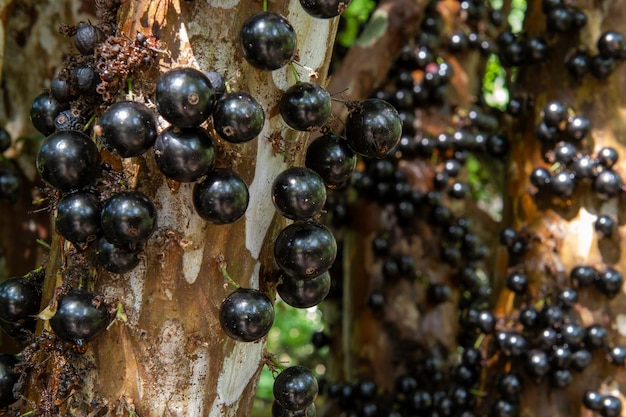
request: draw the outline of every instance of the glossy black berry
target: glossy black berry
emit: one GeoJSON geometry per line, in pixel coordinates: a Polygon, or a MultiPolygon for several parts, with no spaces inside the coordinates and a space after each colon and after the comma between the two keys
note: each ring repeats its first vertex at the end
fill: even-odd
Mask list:
{"type": "Polygon", "coordinates": [[[603,417],[617,417],[621,416],[622,408],[622,404],[619,398],[612,395],[606,395],[602,400],[602,404],[600,410],[600,415],[603,417]]]}
{"type": "Polygon", "coordinates": [[[589,72],[591,59],[588,53],[584,52],[576,52],[567,58],[566,63],[566,67],[569,73],[576,79],[580,79],[589,72]]]}
{"type": "Polygon", "coordinates": [[[74,98],[74,94],[71,86],[71,82],[65,78],[57,77],[51,80],[50,91],[51,97],[59,103],[67,103],[74,98]]]}
{"type": "Polygon", "coordinates": [[[57,309],[55,314],[50,320],[50,325],[58,337],[64,341],[74,343],[81,346],[93,339],[105,328],[109,320],[106,304],[92,293],[85,290],[78,289],[69,291],[68,293],[59,297],[57,309]]]}
{"type": "Polygon", "coordinates": [[[100,218],[100,212],[101,208],[97,197],[92,193],[85,191],[78,191],[64,196],[59,202],[57,208],[57,215],[55,219],[55,225],[57,232],[69,241],[82,248],[99,237],[101,233],[100,218]]]}
{"type": "Polygon", "coordinates": [[[162,117],[173,125],[182,128],[188,128],[198,126],[210,116],[214,109],[216,98],[214,89],[206,75],[200,71],[193,68],[175,68],[161,75],[157,83],[155,96],[158,110],[162,117]]]}
{"type": "Polygon", "coordinates": [[[265,120],[264,110],[255,98],[248,93],[240,92],[225,94],[217,103],[213,115],[213,126],[221,138],[232,143],[244,143],[250,141],[260,134],[263,128],[265,120]]]}
{"type": "Polygon", "coordinates": [[[519,405],[506,401],[503,399],[499,399],[492,403],[492,404],[489,416],[492,417],[517,417],[519,414],[519,405]]]}
{"type": "Polygon", "coordinates": [[[146,105],[138,102],[130,101],[122,101],[113,104],[103,113],[99,125],[102,129],[99,133],[100,139],[106,148],[116,151],[120,156],[126,158],[140,155],[147,151],[155,142],[157,135],[157,127],[155,115],[146,105]]]}
{"type": "Polygon", "coordinates": [[[609,362],[614,365],[623,367],[626,363],[626,346],[620,345],[615,345],[609,349],[608,358],[609,356],[609,362]]]}
{"type": "Polygon", "coordinates": [[[327,19],[335,17],[341,14],[350,4],[352,0],[300,0],[300,3],[304,10],[310,15],[316,18],[327,19]]]}
{"type": "Polygon", "coordinates": [[[595,284],[596,288],[603,294],[608,297],[611,298],[615,297],[622,290],[623,282],[623,276],[620,272],[613,268],[610,267],[598,273],[596,277],[595,284]]]}
{"type": "Polygon", "coordinates": [[[20,373],[13,370],[18,363],[18,361],[14,355],[6,354],[0,354],[0,407],[4,408],[19,400],[14,394],[14,388],[20,378],[20,373]]]}
{"type": "Polygon", "coordinates": [[[587,390],[583,395],[582,401],[584,406],[589,409],[593,411],[599,411],[601,410],[604,397],[605,396],[594,390],[587,390]]]}
{"type": "Polygon", "coordinates": [[[626,40],[621,32],[613,31],[608,31],[601,34],[597,42],[597,47],[599,54],[605,58],[612,58],[620,60],[626,59],[626,40]]]}
{"type": "Polygon", "coordinates": [[[4,129],[5,128],[0,127],[0,153],[4,152],[11,147],[12,142],[10,134],[4,129]]]}
{"type": "Polygon", "coordinates": [[[246,288],[238,288],[225,299],[220,306],[219,317],[221,326],[224,332],[230,337],[238,341],[245,342],[253,342],[267,335],[274,322],[274,309],[273,304],[269,297],[256,289],[246,288]]]}
{"type": "Polygon", "coordinates": [[[95,259],[98,264],[108,271],[119,274],[127,272],[135,268],[139,263],[138,250],[132,250],[129,248],[115,245],[109,242],[102,236],[94,245],[94,249],[95,259]]]}
{"type": "Polygon", "coordinates": [[[594,267],[584,265],[580,265],[573,268],[570,273],[570,279],[575,287],[582,286],[588,286],[593,284],[596,279],[597,272],[594,267]]]}
{"type": "Polygon", "coordinates": [[[193,182],[206,174],[214,168],[215,160],[215,149],[213,141],[207,131],[201,128],[180,128],[172,126],[159,134],[154,144],[154,157],[159,170],[167,177],[180,182],[193,182]]]}
{"type": "Polygon", "coordinates": [[[145,240],[151,235],[156,226],[157,215],[154,205],[149,198],[142,193],[137,191],[126,191],[113,195],[105,204],[101,213],[101,224],[104,235],[109,242],[119,245],[123,245],[136,244],[145,240]]]}
{"type": "Polygon", "coordinates": [[[576,187],[575,176],[572,171],[564,170],[551,177],[550,188],[553,193],[560,198],[567,199],[571,198],[574,193],[576,187]]]}
{"type": "Polygon", "coordinates": [[[84,133],[77,131],[60,131],[47,137],[38,151],[36,162],[37,169],[43,180],[62,191],[68,191],[88,185],[96,175],[99,155],[96,145],[84,133]]]}
{"type": "Polygon", "coordinates": [[[601,237],[608,237],[612,236],[616,229],[617,225],[615,219],[610,215],[600,215],[594,224],[595,231],[601,234],[601,237]]]}
{"type": "Polygon", "coordinates": [[[546,104],[543,109],[543,122],[548,126],[553,127],[557,127],[563,122],[567,119],[568,113],[567,105],[566,107],[563,103],[557,101],[553,101],[546,104]]]}
{"type": "Polygon", "coordinates": [[[556,369],[551,373],[550,378],[551,385],[556,388],[565,388],[571,384],[573,380],[573,375],[569,369],[556,369]]]}
{"type": "Polygon", "coordinates": [[[400,139],[402,131],[402,123],[395,108],[385,101],[376,99],[369,99],[362,102],[350,113],[346,122],[346,139],[353,150],[358,153],[365,156],[377,158],[381,158],[387,155],[398,143],[400,139]]]}
{"type": "Polygon", "coordinates": [[[256,14],[247,19],[242,26],[240,31],[239,38],[240,46],[244,57],[248,63],[257,68],[263,70],[272,71],[282,67],[288,63],[293,57],[297,48],[297,38],[295,30],[285,18],[275,13],[265,11],[256,14]]]}
{"type": "Polygon", "coordinates": [[[36,315],[39,311],[42,290],[41,286],[28,278],[20,277],[10,278],[0,283],[0,319],[9,322],[17,322],[30,319],[30,317],[36,315]]]}
{"type": "Polygon", "coordinates": [[[52,134],[55,130],[55,120],[61,111],[68,109],[68,105],[59,103],[50,96],[50,94],[46,92],[41,94],[34,99],[30,111],[30,116],[33,126],[41,133],[46,136],[52,134]]]}
{"type": "Polygon", "coordinates": [[[74,43],[81,54],[86,55],[92,55],[95,49],[104,39],[104,32],[100,28],[84,22],[80,22],[76,31],[74,39],[74,43]]]}
{"type": "Polygon", "coordinates": [[[18,200],[22,182],[20,173],[14,168],[8,165],[0,165],[0,200],[7,201],[13,203],[18,200]]]}
{"type": "Polygon", "coordinates": [[[515,373],[505,373],[498,379],[497,386],[498,393],[507,401],[514,403],[517,403],[523,388],[522,381],[521,377],[515,373]]]}
{"type": "Polygon", "coordinates": [[[619,174],[612,170],[608,169],[599,173],[595,179],[593,183],[593,189],[599,199],[605,200],[609,199],[617,195],[621,190],[623,183],[621,178],[619,174]]]}
{"type": "Polygon", "coordinates": [[[290,276],[303,279],[310,279],[320,275],[327,271],[334,262],[337,251],[336,241],[332,233],[328,228],[317,222],[308,221],[291,224],[281,231],[275,241],[274,250],[275,259],[280,267],[290,276]]]}
{"type": "Polygon", "coordinates": [[[573,307],[578,301],[578,294],[575,289],[569,288],[565,288],[557,293],[557,305],[562,308],[567,310],[573,307]]]}
{"type": "Polygon", "coordinates": [[[527,352],[524,356],[524,362],[523,366],[525,371],[531,376],[536,377],[542,377],[548,374],[550,370],[550,364],[549,359],[547,355],[544,351],[537,349],[532,349],[527,352]]]}
{"type": "Polygon", "coordinates": [[[329,133],[314,140],[307,148],[306,155],[305,165],[320,175],[326,185],[330,188],[334,188],[343,184],[347,181],[354,170],[356,165],[357,158],[345,139],[333,134],[329,133]]]}
{"type": "Polygon", "coordinates": [[[311,371],[301,366],[291,366],[280,373],[274,381],[273,390],[275,400],[288,410],[294,411],[306,409],[314,400],[318,393],[318,384],[317,380],[311,371]]]}
{"type": "Polygon", "coordinates": [[[232,223],[242,217],[248,207],[249,197],[249,193],[247,185],[243,179],[234,171],[226,169],[218,168],[208,173],[204,180],[194,185],[193,194],[193,202],[196,212],[204,219],[215,224],[223,224],[232,223]]]}
{"type": "Polygon", "coordinates": [[[589,349],[596,349],[604,347],[606,345],[608,334],[607,330],[604,326],[597,324],[592,324],[585,329],[585,335],[584,340],[585,346],[589,349]]]}
{"type": "Polygon", "coordinates": [[[219,72],[213,71],[205,71],[204,74],[206,75],[215,91],[216,97],[219,101],[226,92],[226,83],[223,76],[219,72]]]}
{"type": "Polygon", "coordinates": [[[272,186],[272,200],[277,211],[282,215],[290,219],[297,220],[303,220],[311,218],[320,212],[324,206],[326,199],[326,189],[322,178],[314,171],[310,169],[301,167],[292,167],[281,172],[274,180],[272,186]]]}
{"type": "Polygon", "coordinates": [[[596,55],[592,57],[591,56],[589,66],[591,74],[598,79],[605,79],[611,75],[615,71],[616,65],[616,61],[612,58],[604,57],[600,55],[596,55]]]}
{"type": "Polygon", "coordinates": [[[305,131],[321,126],[328,120],[331,112],[331,98],[329,93],[322,87],[318,84],[309,82],[299,82],[286,90],[281,97],[279,105],[280,114],[287,125],[296,130],[305,131]]]}
{"type": "Polygon", "coordinates": [[[604,147],[598,151],[596,158],[599,164],[607,168],[611,168],[617,161],[619,157],[618,153],[616,149],[611,147],[604,147]]]}
{"type": "Polygon", "coordinates": [[[530,179],[531,184],[538,188],[540,190],[544,190],[548,188],[552,181],[552,177],[550,173],[547,169],[543,168],[536,168],[531,172],[530,179]]]}
{"type": "Polygon", "coordinates": [[[523,294],[526,290],[528,286],[528,279],[526,275],[522,273],[518,272],[513,272],[508,275],[506,281],[507,288],[513,292],[517,294],[523,294]]]}
{"type": "Polygon", "coordinates": [[[572,353],[570,367],[574,370],[580,372],[584,371],[591,364],[593,359],[592,355],[590,351],[586,349],[581,349],[572,353]]]}
{"type": "Polygon", "coordinates": [[[579,141],[585,138],[591,129],[591,123],[589,119],[585,117],[581,116],[575,116],[568,119],[567,124],[565,128],[565,133],[568,139],[575,141],[579,141]]]}
{"type": "Polygon", "coordinates": [[[296,308],[307,308],[315,306],[324,300],[328,294],[330,290],[331,281],[329,273],[326,272],[318,276],[310,279],[303,279],[293,278],[284,274],[279,274],[279,279],[281,283],[277,285],[276,289],[282,300],[289,305],[296,308]]]}

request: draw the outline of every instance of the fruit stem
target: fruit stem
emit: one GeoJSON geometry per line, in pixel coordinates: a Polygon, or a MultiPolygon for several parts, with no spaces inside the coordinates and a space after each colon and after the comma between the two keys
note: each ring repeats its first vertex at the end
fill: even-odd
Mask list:
{"type": "Polygon", "coordinates": [[[555,162],[549,169],[550,172],[552,173],[559,169],[561,165],[559,162],[555,162]]]}
{"type": "Polygon", "coordinates": [[[226,281],[237,289],[241,288],[240,287],[240,285],[231,278],[227,271],[225,266],[220,266],[220,269],[226,281]]]}
{"type": "Polygon", "coordinates": [[[44,267],[42,266],[40,266],[35,269],[29,272],[22,277],[27,278],[31,278],[33,275],[38,274],[44,271],[44,267]]]}
{"type": "Polygon", "coordinates": [[[289,64],[293,74],[296,81],[296,83],[300,82],[300,78],[298,73],[293,62],[290,62],[289,64]]]}
{"type": "Polygon", "coordinates": [[[118,303],[116,310],[116,318],[120,320],[125,323],[129,322],[128,321],[128,318],[126,314],[124,312],[122,303],[118,303]]]}
{"type": "Polygon", "coordinates": [[[32,410],[30,411],[29,411],[23,414],[20,414],[20,417],[24,417],[29,416],[34,414],[34,411],[32,410]]]}
{"type": "Polygon", "coordinates": [[[267,11],[267,0],[263,0],[263,10],[264,12],[267,11]]]}
{"type": "Polygon", "coordinates": [[[90,118],[83,128],[83,132],[87,132],[90,126],[93,122],[95,120],[96,114],[94,113],[90,118]]]}
{"type": "Polygon", "coordinates": [[[478,349],[481,345],[485,337],[485,334],[483,333],[481,333],[478,337],[473,346],[474,349],[478,349]]]}
{"type": "Polygon", "coordinates": [[[40,245],[49,250],[51,250],[51,245],[41,239],[37,239],[36,242],[40,245]]]}
{"type": "Polygon", "coordinates": [[[133,78],[131,77],[130,76],[127,80],[128,91],[128,95],[130,100],[133,100],[133,78]]]}
{"type": "Polygon", "coordinates": [[[474,389],[471,389],[470,392],[473,395],[479,397],[485,397],[488,395],[483,391],[478,390],[474,389]]]}

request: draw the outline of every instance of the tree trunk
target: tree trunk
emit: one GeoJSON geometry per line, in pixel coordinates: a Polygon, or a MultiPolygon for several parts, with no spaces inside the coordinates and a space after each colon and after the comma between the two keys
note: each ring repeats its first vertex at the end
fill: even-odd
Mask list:
{"type": "MultiPolygon", "coordinates": [[[[165,180],[149,154],[121,161],[107,154],[104,158],[113,166],[123,167],[128,183],[151,198],[158,210],[157,229],[147,242],[141,264],[131,272],[118,275],[98,270],[95,280],[89,284],[118,315],[102,335],[88,345],[85,354],[77,354],[66,348],[54,349],[62,343],[38,337],[33,358],[49,358],[43,366],[36,366],[28,377],[29,389],[20,411],[35,410],[35,415],[125,415],[131,412],[141,416],[244,416],[249,414],[264,357],[264,342],[242,343],[231,340],[221,330],[218,317],[220,303],[233,289],[228,287],[220,268],[226,266],[229,274],[240,286],[260,288],[272,294],[276,266],[273,257],[273,241],[286,222],[276,213],[269,195],[273,178],[288,165],[301,164],[309,134],[288,129],[282,121],[277,106],[282,92],[296,81],[288,67],[271,72],[255,70],[242,58],[238,43],[239,28],[249,16],[262,10],[261,2],[253,0],[207,1],[200,2],[131,0],[123,2],[117,14],[117,36],[134,40],[138,32],[158,41],[160,73],[177,66],[219,71],[232,83],[233,90],[250,92],[265,109],[266,123],[257,140],[241,145],[229,145],[213,135],[218,147],[218,166],[235,169],[249,185],[250,203],[244,218],[231,225],[218,226],[206,223],[195,213],[191,199],[192,184],[174,184],[165,180]]],[[[320,20],[305,14],[298,1],[280,1],[269,2],[269,10],[284,15],[297,31],[301,79],[325,84],[338,19],[320,20]]],[[[80,267],[82,257],[55,235],[46,272],[44,304],[54,306],[54,290],[80,267]]],[[[133,93],[152,101],[153,74],[137,74],[133,82],[133,93]]]]}

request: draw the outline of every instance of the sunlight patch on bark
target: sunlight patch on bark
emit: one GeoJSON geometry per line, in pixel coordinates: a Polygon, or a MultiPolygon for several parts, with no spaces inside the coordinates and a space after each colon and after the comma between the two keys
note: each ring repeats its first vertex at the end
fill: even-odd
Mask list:
{"type": "Polygon", "coordinates": [[[225,360],[218,380],[216,389],[218,397],[212,405],[209,417],[221,417],[225,415],[235,415],[239,402],[241,396],[250,381],[257,372],[262,355],[263,343],[244,343],[236,342],[232,352],[225,360]]]}

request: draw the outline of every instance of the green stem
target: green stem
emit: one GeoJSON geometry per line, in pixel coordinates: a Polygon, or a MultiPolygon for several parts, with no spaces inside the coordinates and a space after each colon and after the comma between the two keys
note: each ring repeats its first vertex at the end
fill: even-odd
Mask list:
{"type": "Polygon", "coordinates": [[[273,354],[270,354],[269,357],[270,360],[275,367],[278,368],[281,372],[285,370],[287,367],[280,363],[273,354]]]}
{"type": "Polygon", "coordinates": [[[300,78],[298,73],[293,62],[290,62],[289,64],[293,74],[296,81],[296,83],[300,82],[300,78]]]}
{"type": "Polygon", "coordinates": [[[36,242],[40,245],[49,250],[51,250],[51,245],[41,239],[37,239],[36,242]]]}
{"type": "Polygon", "coordinates": [[[128,92],[128,93],[132,98],[133,94],[133,78],[131,77],[130,76],[127,80],[128,92]]]}
{"type": "Polygon", "coordinates": [[[263,11],[267,11],[268,6],[267,1],[268,0],[263,0],[263,11]]]}
{"type": "MultiPolygon", "coordinates": [[[[31,271],[24,275],[24,278],[29,278],[36,274],[38,274],[44,271],[44,267],[42,266],[40,266],[35,269],[31,271]]],[[[49,244],[48,247],[49,249],[49,244]]]]}
{"type": "Polygon", "coordinates": [[[122,321],[122,322],[127,323],[128,319],[127,315],[124,312],[122,303],[118,303],[116,311],[116,318],[122,321]]]}
{"type": "Polygon", "coordinates": [[[23,414],[20,414],[20,417],[24,417],[34,415],[34,411],[32,410],[30,411],[29,411],[23,414]]]}
{"type": "Polygon", "coordinates": [[[481,345],[485,337],[485,334],[483,333],[481,333],[478,337],[474,344],[473,348],[476,349],[478,349],[481,345]]]}
{"type": "Polygon", "coordinates": [[[86,124],[83,129],[83,132],[87,132],[91,124],[92,124],[96,117],[96,116],[95,112],[90,118],[86,124]]]}
{"type": "Polygon", "coordinates": [[[240,285],[231,278],[227,271],[225,266],[221,266],[220,269],[226,281],[237,289],[241,288],[240,287],[240,285]]]}

